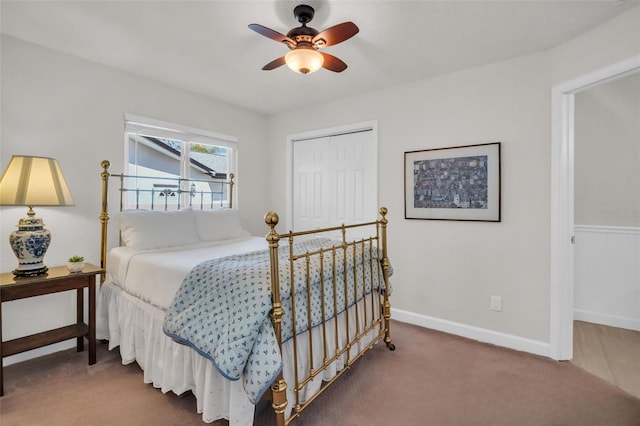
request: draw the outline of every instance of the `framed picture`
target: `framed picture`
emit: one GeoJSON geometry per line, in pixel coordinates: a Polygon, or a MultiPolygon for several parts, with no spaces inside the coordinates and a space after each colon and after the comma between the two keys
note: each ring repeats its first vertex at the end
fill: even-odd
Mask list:
{"type": "Polygon", "coordinates": [[[422,219],[501,222],[501,211],[500,142],[483,144],[405,152],[405,219],[422,219]]]}

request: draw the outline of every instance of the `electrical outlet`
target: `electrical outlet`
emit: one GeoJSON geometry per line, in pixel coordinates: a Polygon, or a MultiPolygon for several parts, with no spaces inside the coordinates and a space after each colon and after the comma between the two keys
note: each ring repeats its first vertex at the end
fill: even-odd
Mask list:
{"type": "Polygon", "coordinates": [[[490,309],[494,311],[500,312],[502,309],[502,297],[498,296],[491,296],[490,303],[490,309]]]}

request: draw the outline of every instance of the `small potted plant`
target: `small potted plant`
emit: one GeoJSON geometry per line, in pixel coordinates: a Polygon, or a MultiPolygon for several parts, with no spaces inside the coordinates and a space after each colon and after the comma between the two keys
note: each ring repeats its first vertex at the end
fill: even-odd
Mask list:
{"type": "Polygon", "coordinates": [[[80,272],[83,270],[84,266],[84,257],[82,256],[74,255],[68,259],[67,266],[67,268],[70,272],[75,273],[80,272]]]}

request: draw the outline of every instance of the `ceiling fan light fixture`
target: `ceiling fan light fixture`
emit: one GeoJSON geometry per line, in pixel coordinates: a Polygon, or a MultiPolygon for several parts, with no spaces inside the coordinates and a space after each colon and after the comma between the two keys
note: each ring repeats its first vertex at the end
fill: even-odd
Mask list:
{"type": "Polygon", "coordinates": [[[285,56],[285,61],[288,67],[295,72],[306,74],[313,73],[322,67],[324,62],[324,56],[319,52],[311,48],[301,48],[299,47],[288,52],[285,56]]]}

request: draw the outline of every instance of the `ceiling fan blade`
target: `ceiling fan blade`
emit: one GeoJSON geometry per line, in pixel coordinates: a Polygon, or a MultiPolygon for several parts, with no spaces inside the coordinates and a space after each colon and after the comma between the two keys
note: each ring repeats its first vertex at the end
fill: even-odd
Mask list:
{"type": "Polygon", "coordinates": [[[338,58],[334,56],[324,52],[320,52],[324,58],[324,62],[322,67],[328,70],[336,72],[342,72],[347,68],[347,64],[338,58]]]}
{"type": "Polygon", "coordinates": [[[247,26],[252,30],[266,37],[279,42],[293,45],[294,47],[297,43],[292,39],[283,34],[269,28],[263,26],[259,24],[251,24],[247,26]]]}
{"type": "Polygon", "coordinates": [[[319,33],[313,38],[312,43],[318,47],[322,47],[334,45],[342,42],[354,36],[359,32],[359,28],[352,22],[345,22],[331,27],[319,33]]]}
{"type": "Polygon", "coordinates": [[[285,64],[285,57],[283,56],[276,59],[265,65],[262,69],[263,70],[271,70],[281,66],[285,64]]]}

